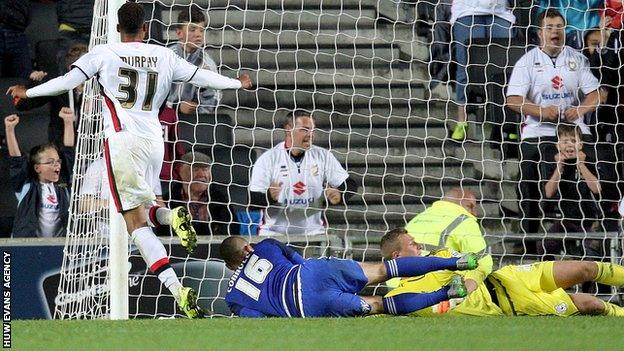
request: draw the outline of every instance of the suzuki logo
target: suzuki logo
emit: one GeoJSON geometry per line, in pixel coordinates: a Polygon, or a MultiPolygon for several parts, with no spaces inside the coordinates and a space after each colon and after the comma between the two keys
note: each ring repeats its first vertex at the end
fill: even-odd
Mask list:
{"type": "Polygon", "coordinates": [[[557,76],[556,76],[551,79],[552,84],[552,87],[557,90],[562,89],[560,88],[564,85],[563,84],[561,77],[557,76]]]}
{"type": "Polygon", "coordinates": [[[300,181],[293,185],[294,190],[292,191],[297,195],[302,195],[306,191],[305,187],[306,187],[305,183],[304,183],[300,181]]]}
{"type": "Polygon", "coordinates": [[[48,201],[53,204],[56,204],[57,202],[57,200],[55,196],[56,195],[50,194],[47,197],[47,201],[48,201]]]}

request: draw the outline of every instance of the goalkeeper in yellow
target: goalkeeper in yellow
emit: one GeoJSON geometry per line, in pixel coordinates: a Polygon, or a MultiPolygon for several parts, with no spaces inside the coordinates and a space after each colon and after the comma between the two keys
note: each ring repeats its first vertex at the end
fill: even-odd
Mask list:
{"type": "MultiPolygon", "coordinates": [[[[512,265],[506,266],[489,274],[483,282],[478,283],[470,278],[471,272],[455,272],[439,271],[416,277],[402,279],[399,286],[388,293],[385,297],[390,297],[405,293],[425,292],[434,291],[447,284],[453,275],[458,273],[464,275],[469,296],[461,300],[455,299],[412,313],[415,316],[452,315],[497,316],[504,315],[510,316],[523,315],[535,316],[548,315],[566,316],[581,315],[595,315],[624,316],[624,308],[601,300],[595,296],[583,293],[569,294],[564,290],[580,283],[591,281],[614,286],[624,286],[624,267],[616,264],[590,261],[549,261],[525,265],[512,265]]],[[[421,255],[421,245],[415,242],[404,228],[397,228],[386,233],[381,241],[381,251],[384,258],[389,259],[400,257],[421,255]]],[[[440,249],[429,254],[441,257],[452,257],[456,253],[449,249],[440,249]]]]}

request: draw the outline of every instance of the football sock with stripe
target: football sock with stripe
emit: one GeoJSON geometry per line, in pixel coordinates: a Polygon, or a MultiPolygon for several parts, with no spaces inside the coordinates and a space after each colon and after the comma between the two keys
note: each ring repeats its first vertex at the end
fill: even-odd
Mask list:
{"type": "Polygon", "coordinates": [[[608,285],[615,286],[624,286],[624,267],[616,264],[603,262],[595,262],[598,267],[598,273],[594,280],[596,282],[608,285]]]}
{"type": "Polygon", "coordinates": [[[386,269],[388,278],[399,277],[408,277],[419,276],[433,271],[442,270],[457,270],[457,262],[458,258],[421,257],[400,257],[395,259],[389,260],[384,262],[386,269]]]}
{"type": "Polygon", "coordinates": [[[157,227],[161,225],[171,225],[171,210],[165,207],[161,207],[157,205],[155,205],[146,210],[148,226],[153,227],[157,227]]]}
{"type": "Polygon", "coordinates": [[[179,292],[181,285],[174,271],[170,266],[168,256],[164,246],[149,227],[142,227],[132,232],[132,239],[134,243],[138,248],[143,258],[147,264],[151,272],[158,276],[159,280],[169,289],[176,299],[178,298],[179,292]]]}
{"type": "Polygon", "coordinates": [[[386,314],[401,315],[410,313],[436,304],[442,301],[448,300],[448,293],[449,287],[443,287],[442,289],[428,293],[404,293],[389,297],[383,297],[383,306],[386,314]]]}

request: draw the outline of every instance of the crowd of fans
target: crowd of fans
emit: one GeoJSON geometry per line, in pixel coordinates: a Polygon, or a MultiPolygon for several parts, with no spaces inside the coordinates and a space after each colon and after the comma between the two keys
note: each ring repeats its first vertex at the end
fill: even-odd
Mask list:
{"type": "MultiPolygon", "coordinates": [[[[466,142],[468,129],[466,105],[482,103],[465,100],[470,82],[467,78],[472,58],[466,56],[466,49],[483,38],[507,45],[493,52],[508,58],[506,65],[514,68],[498,81],[490,75],[486,79],[494,79],[494,89],[500,90],[500,94],[489,94],[485,102],[504,106],[509,109],[498,116],[468,116],[470,121],[484,121],[499,129],[507,122],[513,121],[516,129],[502,144],[484,137],[483,142],[493,145],[519,144],[520,170],[518,188],[520,231],[524,233],[551,232],[567,233],[616,230],[618,214],[617,205],[622,193],[622,141],[624,136],[620,116],[622,51],[622,1],[571,1],[557,0],[523,1],[490,0],[479,1],[457,0],[450,1],[434,0],[426,11],[420,11],[421,24],[433,20],[429,68],[432,78],[429,90],[431,99],[449,102],[452,91],[456,92],[454,102],[458,107],[457,122],[448,137],[459,143],[466,142]],[[520,46],[526,48],[524,56],[514,58],[511,49],[520,46]],[[495,38],[510,38],[506,43],[495,38]]],[[[536,251],[559,252],[560,241],[538,246],[536,251]]]]}
{"type": "MultiPolygon", "coordinates": [[[[468,84],[469,46],[477,39],[497,38],[508,39],[510,44],[521,37],[527,47],[526,54],[512,63],[511,75],[501,87],[505,100],[499,102],[521,116],[517,134],[520,140],[519,214],[522,232],[581,232],[611,229],[603,219],[616,217],[621,169],[618,156],[624,131],[619,120],[621,51],[622,5],[620,1],[539,1],[530,23],[518,24],[512,6],[505,0],[438,0],[428,15],[433,21],[430,64],[430,100],[455,101],[457,121],[448,138],[460,142],[466,140],[471,119],[466,93],[468,84]]],[[[249,196],[250,211],[263,211],[259,233],[263,235],[288,234],[318,234],[324,232],[323,205],[342,205],[358,187],[330,151],[313,145],[314,117],[305,111],[294,111],[284,117],[285,140],[261,156],[252,168],[249,196]]],[[[11,236],[64,236],[72,181],[73,149],[83,92],[80,88],[53,98],[16,101],[17,111],[26,111],[45,104],[50,105],[49,143],[37,146],[24,156],[19,148],[15,129],[21,117],[13,114],[4,119],[12,182],[19,203],[11,236]]],[[[240,234],[237,211],[229,200],[229,193],[213,183],[211,168],[213,161],[207,153],[183,146],[179,141],[177,123],[179,115],[214,114],[221,97],[219,92],[181,84],[174,87],[160,115],[166,150],[159,184],[152,184],[160,202],[187,206],[200,235],[240,234]]],[[[63,74],[87,51],[94,1],[58,1],[59,43],[54,67],[33,67],[25,31],[30,19],[30,1],[3,1],[0,20],[2,47],[0,66],[3,76],[28,79],[31,86],[63,74]]],[[[196,66],[216,71],[218,67],[205,49],[206,16],[198,6],[179,11],[175,29],[178,41],[170,48],[196,66]]],[[[107,211],[108,199],[104,162],[98,159],[89,165],[79,196],[79,211],[107,211]]],[[[543,254],[552,254],[562,250],[559,241],[535,248],[543,254]]]]}

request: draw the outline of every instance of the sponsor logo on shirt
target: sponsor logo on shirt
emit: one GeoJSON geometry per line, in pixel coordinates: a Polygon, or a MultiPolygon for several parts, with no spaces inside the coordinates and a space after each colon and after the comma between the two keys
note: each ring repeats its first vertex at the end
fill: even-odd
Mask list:
{"type": "Polygon", "coordinates": [[[556,76],[551,79],[552,85],[553,88],[557,90],[561,89],[563,85],[563,82],[561,77],[560,76],[556,76]]]}
{"type": "Polygon", "coordinates": [[[53,194],[49,194],[47,197],[47,201],[48,201],[53,204],[56,204],[57,202],[56,196],[53,194]]]}
{"type": "Polygon", "coordinates": [[[293,192],[297,195],[302,195],[306,190],[306,184],[300,181],[293,185],[293,192]]]}
{"type": "Polygon", "coordinates": [[[541,95],[543,100],[548,100],[563,99],[572,98],[573,96],[574,95],[570,92],[566,92],[562,93],[548,93],[550,94],[544,93],[541,95]]]}
{"type": "Polygon", "coordinates": [[[309,198],[300,198],[290,199],[286,199],[286,203],[289,205],[306,205],[313,204],[315,200],[314,196],[309,198]]]}

